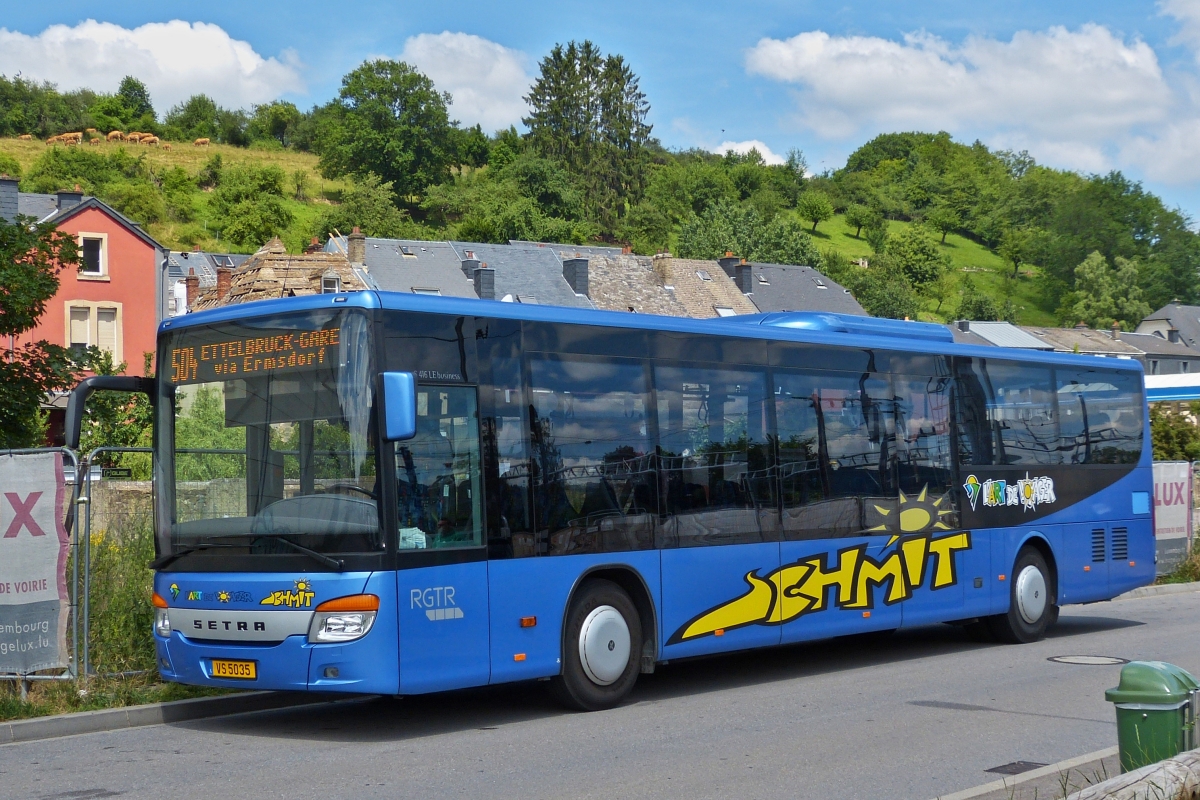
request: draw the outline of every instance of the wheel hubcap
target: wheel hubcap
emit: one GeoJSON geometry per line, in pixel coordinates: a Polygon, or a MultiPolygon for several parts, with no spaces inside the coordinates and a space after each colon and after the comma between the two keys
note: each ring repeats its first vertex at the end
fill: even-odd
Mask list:
{"type": "Polygon", "coordinates": [[[624,673],[628,663],[631,647],[628,625],[620,612],[612,606],[602,605],[592,610],[585,619],[581,629],[579,641],[579,654],[584,672],[593,683],[604,687],[613,683],[624,673]]]}
{"type": "Polygon", "coordinates": [[[1038,622],[1042,617],[1045,611],[1047,603],[1047,590],[1045,578],[1037,567],[1030,565],[1021,570],[1017,578],[1016,587],[1016,597],[1019,613],[1025,622],[1032,625],[1038,622]]]}

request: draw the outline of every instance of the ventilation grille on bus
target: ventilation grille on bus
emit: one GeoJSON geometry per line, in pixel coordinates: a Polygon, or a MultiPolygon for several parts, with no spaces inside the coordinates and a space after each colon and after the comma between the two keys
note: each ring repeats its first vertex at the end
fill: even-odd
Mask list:
{"type": "Polygon", "coordinates": [[[1128,537],[1127,528],[1121,527],[1112,529],[1112,548],[1111,555],[1112,559],[1118,561],[1128,559],[1128,537]]]}
{"type": "Polygon", "coordinates": [[[1092,534],[1092,562],[1103,562],[1105,559],[1105,529],[1093,529],[1092,534]]]}

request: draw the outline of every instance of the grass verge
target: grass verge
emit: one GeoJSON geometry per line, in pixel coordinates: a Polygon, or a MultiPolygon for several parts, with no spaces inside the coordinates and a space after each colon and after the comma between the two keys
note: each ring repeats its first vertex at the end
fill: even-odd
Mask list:
{"type": "Polygon", "coordinates": [[[86,682],[58,681],[37,681],[32,683],[27,700],[21,701],[17,682],[7,681],[0,683],[0,721],[6,721],[77,712],[101,710],[152,703],[228,694],[231,690],[191,686],[161,682],[155,672],[118,678],[95,678],[86,682]]]}

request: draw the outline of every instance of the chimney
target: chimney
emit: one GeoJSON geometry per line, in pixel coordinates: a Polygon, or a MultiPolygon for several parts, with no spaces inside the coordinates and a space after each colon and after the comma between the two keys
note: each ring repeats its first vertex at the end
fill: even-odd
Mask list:
{"type": "Polygon", "coordinates": [[[1121,329],[1119,323],[1115,320],[1112,325],[1112,337],[1115,341],[1120,339],[1121,329]]]}
{"type": "Polygon", "coordinates": [[[957,326],[959,331],[966,332],[970,330],[970,321],[965,319],[957,321],[957,326]]]}
{"type": "Polygon", "coordinates": [[[1089,326],[1083,321],[1081,321],[1074,326],[1074,330],[1088,330],[1089,326]]]}
{"type": "Polygon", "coordinates": [[[322,248],[318,238],[314,236],[311,239],[310,244],[305,248],[305,253],[311,254],[320,252],[322,248]]]}
{"type": "Polygon", "coordinates": [[[753,284],[752,265],[746,264],[743,258],[742,263],[735,265],[735,281],[739,289],[744,293],[748,294],[753,291],[753,284]]]}
{"type": "Polygon", "coordinates": [[[736,274],[735,267],[742,262],[742,259],[735,257],[731,251],[726,251],[725,256],[717,260],[718,264],[726,273],[730,278],[736,278],[736,274]]]}
{"type": "Polygon", "coordinates": [[[18,212],[18,180],[10,177],[6,174],[0,174],[0,218],[10,222],[14,222],[18,212]]]}
{"type": "Polygon", "coordinates": [[[588,258],[576,257],[563,260],[563,275],[575,293],[587,296],[589,291],[588,268],[588,258]]]}
{"type": "Polygon", "coordinates": [[[190,309],[199,295],[199,279],[195,272],[195,268],[189,268],[189,272],[185,279],[186,289],[186,297],[187,307],[190,309]]]}
{"type": "Polygon", "coordinates": [[[66,210],[82,202],[82,193],[78,185],[76,184],[73,191],[61,191],[57,192],[57,209],[61,212],[66,210]]]}
{"type": "Polygon", "coordinates": [[[1167,333],[1167,341],[1174,343],[1179,343],[1180,335],[1178,329],[1170,328],[1167,333]]]}
{"type": "Polygon", "coordinates": [[[464,257],[461,262],[461,268],[465,276],[468,278],[474,279],[475,272],[481,267],[481,263],[472,250],[464,250],[464,257]]]}
{"type": "Polygon", "coordinates": [[[477,296],[481,299],[495,300],[495,270],[485,266],[474,270],[474,285],[477,296]]]}
{"type": "Polygon", "coordinates": [[[200,245],[196,243],[193,247],[193,252],[200,252],[200,245]]]}
{"type": "Polygon", "coordinates": [[[228,267],[218,267],[216,270],[216,284],[218,300],[223,301],[230,291],[231,287],[233,269],[228,267]]]}
{"type": "Polygon", "coordinates": [[[365,235],[361,233],[359,227],[355,226],[347,238],[347,258],[351,264],[362,265],[365,263],[365,235]]]}

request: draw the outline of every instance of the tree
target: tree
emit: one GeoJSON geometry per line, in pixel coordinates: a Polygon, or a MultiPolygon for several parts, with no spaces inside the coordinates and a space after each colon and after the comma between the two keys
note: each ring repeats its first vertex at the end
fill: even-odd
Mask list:
{"type": "Polygon", "coordinates": [[[247,126],[247,135],[250,140],[273,140],[286,147],[290,142],[290,136],[295,126],[300,122],[302,115],[293,103],[278,100],[270,103],[255,106],[247,126]]]}
{"type": "Polygon", "coordinates": [[[1108,329],[1115,321],[1125,330],[1133,330],[1150,311],[1150,306],[1142,298],[1142,293],[1137,284],[1139,267],[1136,262],[1117,256],[1114,269],[1099,251],[1095,251],[1075,268],[1075,290],[1064,297],[1060,317],[1065,325],[1070,326],[1081,322],[1098,329],[1108,329]]]}
{"type": "Polygon", "coordinates": [[[246,135],[247,117],[244,111],[224,109],[207,95],[198,94],[171,108],[164,119],[164,135],[169,138],[182,141],[204,138],[227,144],[246,146],[249,141],[246,135]]]}
{"type": "Polygon", "coordinates": [[[852,203],[847,207],[844,215],[844,219],[847,225],[855,228],[855,237],[859,238],[863,227],[871,225],[878,215],[875,211],[868,207],[857,203],[852,203]]]}
{"type": "MultiPolygon", "coordinates": [[[[79,254],[74,237],[60,232],[50,222],[38,223],[29,217],[19,217],[14,224],[0,218],[0,336],[16,337],[34,328],[59,287],[59,273],[64,269],[80,267],[79,254]]],[[[44,424],[40,416],[40,403],[48,392],[70,388],[78,375],[78,368],[67,349],[42,340],[11,349],[6,359],[0,360],[0,440],[5,448],[37,446],[44,435],[44,424]]]]}
{"type": "Polygon", "coordinates": [[[381,182],[377,176],[369,174],[354,183],[342,193],[341,203],[322,212],[313,223],[312,234],[324,240],[334,229],[344,234],[357,227],[367,236],[386,238],[414,238],[420,229],[407,215],[396,207],[392,184],[388,182],[381,182]]]}
{"type": "Polygon", "coordinates": [[[896,265],[914,287],[921,290],[934,284],[949,267],[949,258],[938,250],[937,245],[920,225],[910,225],[898,235],[888,240],[885,253],[896,265]]]}
{"type": "Polygon", "coordinates": [[[117,96],[128,111],[131,118],[136,119],[148,114],[153,119],[155,112],[149,92],[144,83],[132,76],[125,76],[119,85],[117,96]]]}
{"type": "Polygon", "coordinates": [[[218,184],[210,202],[217,215],[221,232],[228,241],[243,247],[258,248],[274,236],[281,234],[293,222],[293,216],[284,203],[284,172],[277,165],[257,166],[247,163],[228,167],[221,171],[218,184]]]}
{"type": "Polygon", "coordinates": [[[650,141],[651,126],[645,122],[650,107],[639,86],[639,80],[620,55],[604,56],[592,42],[571,42],[565,47],[558,43],[539,64],[539,74],[525,99],[530,107],[530,115],[524,119],[532,145],[543,156],[562,161],[571,174],[582,177],[586,215],[611,228],[628,205],[637,203],[644,189],[647,158],[645,150],[650,141]]]}
{"type": "Polygon", "coordinates": [[[812,231],[816,232],[818,223],[833,217],[833,207],[828,195],[821,191],[811,190],[800,195],[797,205],[797,211],[802,218],[812,222],[812,231]]]}
{"type": "MultiPolygon", "coordinates": [[[[84,423],[81,427],[79,452],[88,452],[99,447],[151,447],[152,410],[149,399],[145,394],[105,391],[93,393],[86,403],[84,423]]],[[[80,359],[85,368],[98,375],[112,375],[125,373],[127,366],[124,362],[114,365],[111,352],[90,346],[80,359]]],[[[117,466],[124,462],[124,457],[136,454],[105,453],[100,456],[102,466],[117,466]]],[[[145,373],[151,376],[152,354],[146,353],[145,373]]],[[[137,458],[138,465],[148,467],[147,458],[137,458]]],[[[138,479],[150,479],[148,473],[138,479]]]]}
{"type": "Polygon", "coordinates": [[[374,174],[392,185],[400,196],[420,195],[428,186],[442,183],[450,179],[450,167],[454,159],[454,143],[447,108],[452,96],[437,91],[430,79],[406,63],[382,59],[367,62],[343,77],[339,96],[324,108],[315,145],[322,173],[327,177],[374,174]]]}
{"type": "Polygon", "coordinates": [[[888,222],[886,218],[879,216],[871,221],[867,226],[866,239],[873,252],[878,255],[885,252],[888,244],[889,238],[888,222]]]}
{"type": "Polygon", "coordinates": [[[728,251],[750,260],[770,263],[821,266],[822,258],[811,237],[798,222],[777,217],[765,224],[755,209],[727,201],[722,201],[707,209],[702,216],[693,215],[682,227],[679,237],[679,256],[685,258],[708,259],[718,258],[728,251]]]}
{"type": "Polygon", "coordinates": [[[868,313],[873,316],[896,319],[915,318],[919,308],[918,298],[903,273],[889,259],[877,259],[866,269],[852,269],[844,272],[845,285],[868,313]]]}
{"type": "Polygon", "coordinates": [[[1026,260],[1031,242],[1031,235],[1028,230],[1017,228],[1010,228],[1003,233],[997,252],[1005,260],[1013,265],[1013,278],[1017,278],[1020,265],[1026,260]]]}
{"type": "Polygon", "coordinates": [[[999,321],[1003,318],[1000,306],[992,297],[979,292],[972,279],[968,276],[963,279],[961,287],[961,296],[960,303],[954,315],[956,319],[975,321],[999,321]]]}
{"type": "Polygon", "coordinates": [[[941,243],[945,244],[946,236],[960,227],[962,223],[961,216],[953,208],[943,205],[935,208],[926,216],[925,221],[930,228],[941,235],[941,243]]]}
{"type": "Polygon", "coordinates": [[[1163,406],[1168,404],[1150,404],[1151,435],[1153,447],[1153,458],[1157,461],[1186,460],[1191,461],[1200,460],[1200,426],[1195,422],[1200,416],[1200,402],[1188,403],[1188,411],[1184,413],[1176,413],[1163,406]]]}

